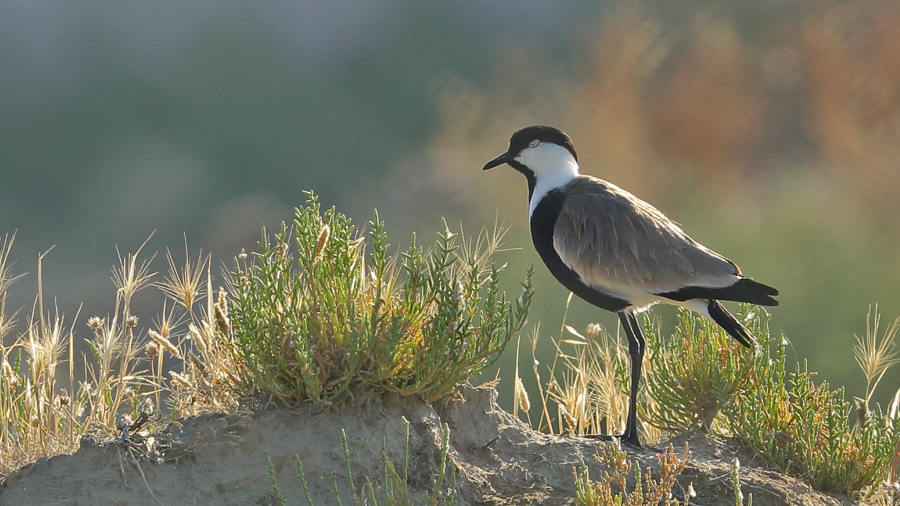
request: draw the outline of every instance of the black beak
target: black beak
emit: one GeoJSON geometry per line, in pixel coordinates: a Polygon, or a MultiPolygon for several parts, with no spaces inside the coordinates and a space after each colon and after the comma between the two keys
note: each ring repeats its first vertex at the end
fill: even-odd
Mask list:
{"type": "Polygon", "coordinates": [[[500,165],[508,163],[514,159],[514,157],[508,151],[490,161],[483,167],[483,170],[487,170],[495,167],[500,165]]]}

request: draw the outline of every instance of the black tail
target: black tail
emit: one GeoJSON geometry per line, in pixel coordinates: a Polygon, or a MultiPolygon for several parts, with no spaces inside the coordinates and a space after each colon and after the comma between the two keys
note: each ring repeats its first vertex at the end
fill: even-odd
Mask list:
{"type": "Polygon", "coordinates": [[[756,343],[754,339],[743,325],[725,308],[716,299],[709,299],[708,311],[711,318],[730,335],[739,342],[746,347],[752,347],[752,343],[756,343]]]}
{"type": "Polygon", "coordinates": [[[719,288],[712,288],[696,286],[688,286],[672,292],[655,294],[669,299],[679,301],[685,301],[693,299],[715,299],[750,303],[765,306],[776,306],[780,303],[772,297],[780,295],[778,290],[770,286],[745,278],[741,278],[735,283],[727,287],[719,288]]]}

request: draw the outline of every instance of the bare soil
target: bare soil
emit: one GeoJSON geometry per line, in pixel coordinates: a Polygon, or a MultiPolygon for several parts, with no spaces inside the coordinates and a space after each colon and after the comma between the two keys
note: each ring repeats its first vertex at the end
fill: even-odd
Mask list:
{"type": "MultiPolygon", "coordinates": [[[[383,440],[390,459],[397,465],[402,459],[404,443],[404,416],[410,421],[410,489],[416,494],[433,488],[440,460],[442,424],[450,427],[450,456],[457,468],[458,505],[541,505],[574,504],[575,491],[573,469],[584,461],[590,468],[591,477],[599,478],[604,469],[592,459],[599,441],[565,436],[551,436],[534,431],[497,406],[495,389],[461,387],[455,398],[430,405],[414,398],[362,396],[324,407],[309,405],[250,413],[204,415],[172,424],[164,433],[140,440],[135,449],[118,442],[97,443],[85,437],[78,452],[35,461],[10,475],[0,486],[0,505],[277,505],[267,470],[267,461],[271,457],[279,486],[289,504],[307,504],[294,467],[294,454],[301,457],[313,505],[336,504],[331,477],[335,475],[343,504],[352,504],[341,445],[341,428],[346,431],[355,483],[358,488],[381,479],[383,440]]],[[[697,494],[690,504],[720,506],[735,504],[729,470],[736,450],[699,433],[682,435],[671,442],[680,456],[686,440],[691,450],[690,460],[672,492],[681,499],[691,483],[697,494]]],[[[748,455],[740,455],[743,493],[753,495],[753,505],[830,505],[853,504],[848,497],[818,493],[799,480],[757,467],[748,455]]],[[[627,448],[630,457],[639,459],[642,468],[659,468],[655,456],[661,448],[627,448]]]]}

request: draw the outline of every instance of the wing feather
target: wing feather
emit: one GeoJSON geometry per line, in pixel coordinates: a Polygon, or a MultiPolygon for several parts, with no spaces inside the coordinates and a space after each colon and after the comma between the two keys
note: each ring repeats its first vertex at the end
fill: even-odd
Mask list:
{"type": "Polygon", "coordinates": [[[566,197],[554,229],[554,246],[564,263],[578,274],[586,284],[624,295],[668,292],[686,286],[723,287],[735,283],[741,273],[736,265],[693,240],[676,224],[651,205],[608,182],[588,176],[580,176],[565,188],[566,197]]]}

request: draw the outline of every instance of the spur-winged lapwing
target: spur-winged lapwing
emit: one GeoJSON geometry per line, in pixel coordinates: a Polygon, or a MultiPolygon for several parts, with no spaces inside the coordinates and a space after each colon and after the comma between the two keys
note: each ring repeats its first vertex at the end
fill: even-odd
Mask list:
{"type": "Polygon", "coordinates": [[[577,154],[569,137],[553,126],[529,126],[512,134],[507,152],[487,163],[484,170],[507,163],[527,178],[529,191],[529,220],[534,247],[555,278],[577,296],[600,308],[617,313],[627,335],[631,360],[631,377],[629,409],[623,441],[639,446],[636,417],[636,401],[645,342],[636,314],[659,302],[685,307],[712,319],[741,344],[750,347],[754,337],[718,302],[722,300],[745,302],[768,306],[778,305],[776,289],[744,277],[736,264],[693,240],[680,227],[651,205],[609,182],[579,173],[577,154]]]}

